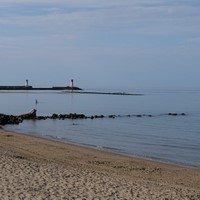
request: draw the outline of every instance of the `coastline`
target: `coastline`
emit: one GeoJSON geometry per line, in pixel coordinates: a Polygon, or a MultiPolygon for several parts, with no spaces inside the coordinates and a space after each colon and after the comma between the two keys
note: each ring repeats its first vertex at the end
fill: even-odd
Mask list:
{"type": "Polygon", "coordinates": [[[111,199],[118,199],[122,198],[133,199],[160,199],[164,198],[173,199],[200,199],[200,169],[181,166],[148,160],[145,160],[141,158],[131,157],[76,145],[39,137],[15,133],[0,128],[0,152],[1,156],[0,165],[2,172],[0,176],[0,198],[6,198],[10,199],[17,198],[24,195],[24,199],[37,198],[43,198],[54,199],[57,197],[65,199],[79,199],[83,198],[88,199],[96,198],[111,199]]]}
{"type": "MultiPolygon", "coordinates": [[[[23,132],[15,130],[13,130],[9,128],[3,128],[4,131],[11,133],[27,136],[33,137],[34,138],[43,139],[68,145],[71,145],[75,147],[79,147],[93,151],[93,150],[115,155],[118,156],[126,157],[132,159],[140,160],[150,162],[172,166],[184,168],[188,168],[200,170],[200,166],[196,165],[189,164],[183,163],[176,161],[172,161],[160,158],[152,157],[145,156],[139,155],[123,152],[118,149],[112,148],[107,148],[105,147],[88,144],[82,143],[78,143],[71,141],[65,140],[60,138],[54,137],[47,135],[38,135],[31,133],[23,132]]],[[[0,126],[0,131],[1,129],[1,124],[0,126]]]]}

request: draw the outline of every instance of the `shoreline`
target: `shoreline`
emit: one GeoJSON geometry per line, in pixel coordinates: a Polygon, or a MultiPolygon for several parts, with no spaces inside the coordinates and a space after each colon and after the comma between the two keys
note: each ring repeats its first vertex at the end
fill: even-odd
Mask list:
{"type": "Polygon", "coordinates": [[[79,199],[83,198],[90,199],[94,198],[115,199],[125,198],[130,199],[159,199],[163,198],[176,199],[200,199],[200,169],[163,163],[130,156],[120,155],[112,152],[100,150],[47,138],[42,138],[37,136],[15,133],[4,129],[0,129],[0,155],[1,153],[0,165],[2,172],[0,176],[1,181],[0,186],[0,197],[3,198],[10,196],[16,198],[20,195],[24,195],[25,199],[33,198],[44,198],[53,199],[58,198],[79,199]],[[11,186],[9,180],[13,180],[11,186]]]}
{"type": "Polygon", "coordinates": [[[32,133],[25,133],[16,130],[12,130],[8,128],[4,127],[6,128],[0,126],[0,131],[3,130],[12,133],[21,135],[26,136],[34,137],[39,139],[43,139],[64,144],[68,145],[72,145],[72,146],[84,148],[93,151],[98,151],[106,153],[111,154],[118,156],[126,157],[132,159],[136,159],[149,162],[153,162],[162,164],[167,165],[184,168],[199,169],[200,171],[200,166],[184,163],[167,160],[161,158],[157,158],[139,155],[123,152],[119,151],[121,150],[116,150],[111,148],[99,147],[95,145],[91,145],[82,143],[78,143],[62,139],[59,138],[46,135],[36,135],[32,133]]]}

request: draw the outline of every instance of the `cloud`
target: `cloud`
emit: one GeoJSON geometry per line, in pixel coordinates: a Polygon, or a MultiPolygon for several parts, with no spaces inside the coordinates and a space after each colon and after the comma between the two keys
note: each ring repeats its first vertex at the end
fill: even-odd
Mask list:
{"type": "Polygon", "coordinates": [[[167,1],[161,0],[124,0],[126,1],[118,0],[75,0],[56,0],[1,0],[0,13],[0,53],[4,51],[6,46],[7,52],[16,52],[17,56],[20,52],[35,53],[39,52],[44,55],[44,59],[48,59],[48,55],[53,55],[55,51],[59,57],[64,57],[64,50],[69,54],[71,49],[73,56],[76,54],[83,57],[91,55],[92,59],[96,59],[99,55],[105,58],[107,53],[107,58],[119,57],[123,57],[131,60],[132,55],[148,55],[161,53],[168,49],[177,49],[187,41],[200,33],[199,22],[200,24],[200,11],[199,13],[200,3],[195,0],[191,1],[181,0],[171,0],[167,1]]]}
{"type": "MultiPolygon", "coordinates": [[[[0,24],[10,24],[20,26],[25,26],[29,27],[32,26],[40,28],[43,27],[54,26],[54,30],[63,29],[61,26],[77,30],[77,27],[84,28],[82,27],[89,28],[93,26],[98,29],[105,28],[112,28],[125,30],[132,30],[136,28],[136,32],[138,26],[141,27],[140,31],[144,30],[143,32],[147,31],[154,32],[148,28],[151,26],[157,29],[164,24],[166,29],[170,29],[170,26],[177,29],[182,27],[188,22],[196,23],[200,18],[199,7],[194,5],[171,3],[166,4],[165,1],[158,1],[154,0],[149,3],[149,1],[129,1],[131,0],[123,1],[116,0],[106,1],[89,0],[83,1],[55,1],[34,1],[25,1],[21,0],[17,1],[12,0],[8,0],[8,2],[13,3],[11,10],[3,8],[5,15],[1,14],[0,20],[0,24]]],[[[174,2],[180,2],[179,0],[174,2]]]]}

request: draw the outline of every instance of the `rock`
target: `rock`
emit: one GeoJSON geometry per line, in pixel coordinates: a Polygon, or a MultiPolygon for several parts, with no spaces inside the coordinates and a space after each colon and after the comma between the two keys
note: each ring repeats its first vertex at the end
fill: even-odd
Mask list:
{"type": "Polygon", "coordinates": [[[18,124],[22,122],[23,122],[24,119],[36,119],[36,110],[34,109],[28,113],[23,114],[16,116],[10,115],[0,114],[0,125],[13,124],[18,124]]]}
{"type": "Polygon", "coordinates": [[[175,116],[179,115],[176,113],[168,113],[168,115],[175,116]]]}
{"type": "Polygon", "coordinates": [[[57,119],[58,117],[58,115],[54,113],[51,117],[53,119],[57,119]]]}
{"type": "Polygon", "coordinates": [[[7,115],[1,114],[0,117],[0,125],[13,124],[18,124],[22,122],[23,120],[17,116],[7,115]]]}
{"type": "Polygon", "coordinates": [[[105,116],[101,115],[95,115],[94,118],[103,118],[105,116]]]}
{"type": "Polygon", "coordinates": [[[78,117],[79,119],[83,119],[87,117],[83,114],[79,114],[78,117]]]}
{"type": "Polygon", "coordinates": [[[44,116],[39,116],[38,115],[37,120],[46,120],[48,118],[44,116]]]}

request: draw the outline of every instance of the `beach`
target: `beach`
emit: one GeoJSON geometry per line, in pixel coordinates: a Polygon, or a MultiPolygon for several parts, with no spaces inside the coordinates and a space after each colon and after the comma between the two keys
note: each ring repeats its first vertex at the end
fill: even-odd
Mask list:
{"type": "Polygon", "coordinates": [[[196,168],[175,165],[125,156],[112,153],[84,147],[48,139],[18,134],[0,129],[0,166],[1,170],[0,179],[0,199],[165,199],[187,199],[196,200],[200,199],[200,169],[196,168]]]}

